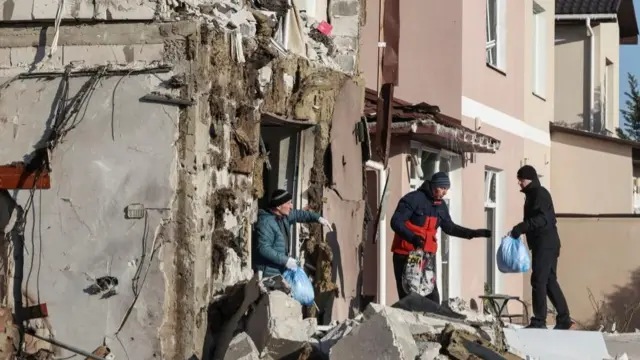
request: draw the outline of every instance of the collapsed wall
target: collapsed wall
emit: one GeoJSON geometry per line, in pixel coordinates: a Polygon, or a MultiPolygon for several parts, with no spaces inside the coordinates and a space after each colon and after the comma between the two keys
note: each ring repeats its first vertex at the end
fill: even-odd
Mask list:
{"type": "MultiPolygon", "coordinates": [[[[207,307],[213,296],[250,275],[248,259],[251,225],[255,215],[255,201],[260,194],[260,187],[253,180],[264,164],[259,149],[259,128],[261,111],[289,118],[304,119],[317,125],[315,158],[309,186],[309,209],[321,212],[323,202],[324,174],[324,161],[333,106],[339,89],[348,76],[296,56],[277,56],[269,41],[259,38],[243,40],[245,63],[241,63],[229,56],[233,41],[229,34],[205,23],[183,45],[191,70],[187,72],[182,97],[198,99],[197,105],[181,112],[181,124],[178,145],[181,161],[178,178],[179,190],[175,206],[185,219],[199,219],[177,223],[184,228],[179,233],[188,235],[189,241],[176,242],[175,284],[181,288],[176,290],[173,306],[167,313],[175,315],[165,323],[165,334],[175,334],[175,347],[164,354],[169,358],[193,351],[197,354],[201,345],[197,339],[204,339],[208,327],[218,327],[223,324],[207,324],[207,307]],[[210,279],[200,279],[193,269],[207,268],[210,263],[210,279]],[[192,309],[180,305],[195,304],[192,309]]],[[[318,242],[324,241],[318,225],[312,225],[312,236],[318,242]]]]}

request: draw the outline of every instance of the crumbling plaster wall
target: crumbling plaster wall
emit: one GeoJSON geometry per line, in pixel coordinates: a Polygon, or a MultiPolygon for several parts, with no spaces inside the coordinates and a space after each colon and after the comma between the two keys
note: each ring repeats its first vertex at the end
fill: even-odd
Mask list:
{"type": "MultiPolygon", "coordinates": [[[[52,189],[34,191],[33,206],[26,220],[23,287],[29,299],[48,303],[49,321],[57,338],[74,346],[92,351],[106,339],[117,358],[126,357],[125,350],[131,358],[145,359],[161,355],[157,331],[162,323],[165,282],[158,259],[164,256],[162,244],[170,240],[162,231],[162,223],[172,216],[167,210],[148,210],[147,219],[126,220],[124,210],[129,203],[140,203],[150,208],[167,209],[174,191],[171,180],[175,159],[173,147],[177,123],[177,109],[167,106],[140,103],[137,99],[158,86],[163,75],[141,75],[132,77],[104,78],[89,101],[83,121],[66,136],[65,140],[52,154],[52,189]],[[96,279],[108,275],[118,279],[117,294],[102,300],[103,293],[92,295],[87,293],[96,279]],[[141,287],[141,294],[119,333],[123,346],[118,345],[115,335],[134,300],[133,286],[141,287]],[[161,253],[153,253],[154,245],[161,253]]],[[[0,94],[0,163],[5,164],[21,160],[32,151],[45,132],[60,80],[50,79],[13,80],[0,94]]],[[[30,190],[10,191],[24,209],[30,194],[30,190]]],[[[88,78],[71,79],[71,96],[88,78]]],[[[73,355],[65,351],[60,356],[73,355]]]]}

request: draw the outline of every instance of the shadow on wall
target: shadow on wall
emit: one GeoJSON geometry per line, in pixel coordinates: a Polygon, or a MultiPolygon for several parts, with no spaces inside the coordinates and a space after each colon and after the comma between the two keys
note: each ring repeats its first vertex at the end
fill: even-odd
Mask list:
{"type": "Polygon", "coordinates": [[[640,329],[640,267],[631,272],[629,282],[623,286],[616,285],[616,289],[612,293],[605,295],[603,299],[595,299],[589,289],[590,299],[595,312],[594,317],[590,324],[585,324],[588,328],[597,329],[604,326],[604,330],[610,331],[614,325],[617,332],[632,332],[636,329],[640,329]]]}
{"type": "Polygon", "coordinates": [[[603,105],[601,97],[601,87],[597,86],[594,90],[594,102],[590,111],[589,108],[589,102],[590,100],[589,87],[585,85],[584,103],[583,112],[578,114],[583,120],[582,124],[576,123],[569,127],[581,130],[590,131],[600,134],[610,136],[614,134],[607,131],[603,115],[603,105]],[[591,120],[593,117],[593,127],[591,130],[589,125],[591,120]]]}

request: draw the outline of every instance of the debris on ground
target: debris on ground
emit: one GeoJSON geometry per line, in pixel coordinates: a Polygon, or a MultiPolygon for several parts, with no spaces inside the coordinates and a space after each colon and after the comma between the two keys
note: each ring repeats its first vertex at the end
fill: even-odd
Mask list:
{"type": "Polygon", "coordinates": [[[505,327],[491,316],[470,309],[463,300],[455,298],[445,301],[443,305],[410,297],[391,306],[372,303],[359,315],[354,318],[320,327],[315,318],[304,318],[302,306],[287,293],[287,284],[281,277],[264,279],[259,282],[260,297],[252,290],[250,300],[234,298],[234,302],[247,303],[253,301],[246,311],[242,307],[237,314],[243,312],[241,320],[234,319],[233,339],[215,353],[224,353],[224,359],[343,360],[373,358],[381,358],[393,360],[414,360],[451,359],[456,360],[479,359],[523,360],[531,358],[523,353],[523,344],[516,341],[509,345],[510,336],[505,336],[505,331],[527,331],[511,325],[505,327]]]}

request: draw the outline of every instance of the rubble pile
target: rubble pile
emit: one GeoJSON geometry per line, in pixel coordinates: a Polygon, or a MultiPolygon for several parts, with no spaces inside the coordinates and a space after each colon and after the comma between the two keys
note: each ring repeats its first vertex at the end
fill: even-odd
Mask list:
{"type": "Polygon", "coordinates": [[[494,319],[490,316],[479,314],[467,308],[461,300],[453,299],[443,306],[435,306],[435,312],[409,311],[401,309],[402,304],[390,307],[372,303],[356,318],[326,326],[318,326],[315,318],[303,318],[301,305],[287,294],[287,289],[268,291],[261,282],[261,296],[247,311],[245,321],[241,321],[224,355],[224,360],[247,359],[293,359],[306,360],[321,359],[340,360],[372,358],[405,360],[448,359],[524,359],[525,357],[501,346],[495,333],[494,319]]]}
{"type": "MultiPolygon", "coordinates": [[[[338,64],[335,59],[338,56],[353,52],[351,48],[339,49],[336,45],[331,34],[333,27],[324,20],[318,20],[309,15],[305,9],[299,9],[294,0],[290,5],[287,1],[277,0],[252,1],[250,5],[244,2],[236,0],[228,0],[209,4],[181,7],[180,11],[187,16],[200,18],[215,24],[218,28],[225,29],[233,35],[239,34],[241,38],[265,37],[271,40],[272,44],[282,54],[290,53],[339,71],[352,72],[356,69],[346,69],[338,64]]],[[[243,46],[241,40],[237,40],[239,48],[243,46]]]]}

